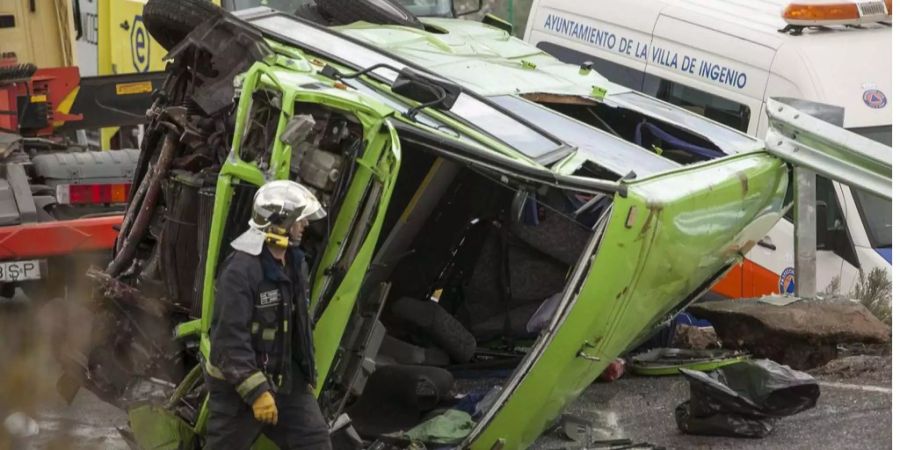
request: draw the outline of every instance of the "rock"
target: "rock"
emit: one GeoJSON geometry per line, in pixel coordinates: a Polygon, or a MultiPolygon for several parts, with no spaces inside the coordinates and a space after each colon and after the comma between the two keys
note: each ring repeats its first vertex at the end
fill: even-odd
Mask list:
{"type": "Polygon", "coordinates": [[[855,302],[843,298],[833,297],[825,300],[800,300],[781,306],[775,306],[771,302],[758,299],[730,300],[702,303],[691,306],[688,311],[698,317],[711,322],[726,348],[745,349],[760,357],[768,358],[801,370],[824,365],[838,356],[837,344],[850,343],[887,343],[890,339],[890,329],[863,306],[855,302]]]}
{"type": "Polygon", "coordinates": [[[682,324],[678,324],[675,329],[672,346],[676,348],[701,350],[721,348],[721,344],[714,328],[712,327],[701,327],[682,324]]]}

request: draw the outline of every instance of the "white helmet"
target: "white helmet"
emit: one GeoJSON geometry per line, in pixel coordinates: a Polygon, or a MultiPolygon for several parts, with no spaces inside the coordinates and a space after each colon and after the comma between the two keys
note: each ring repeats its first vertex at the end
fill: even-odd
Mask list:
{"type": "Polygon", "coordinates": [[[274,227],[286,230],[299,220],[308,219],[312,221],[324,218],[326,214],[321,205],[312,192],[298,183],[287,180],[279,180],[264,184],[256,193],[254,197],[251,218],[248,224],[254,228],[267,231],[274,227]]]}
{"type": "Polygon", "coordinates": [[[296,222],[306,219],[312,221],[324,218],[327,214],[312,192],[298,183],[287,180],[280,180],[267,183],[260,187],[254,196],[249,224],[251,228],[230,243],[233,248],[255,255],[260,254],[263,246],[267,239],[272,239],[287,242],[291,228],[296,222]]]}

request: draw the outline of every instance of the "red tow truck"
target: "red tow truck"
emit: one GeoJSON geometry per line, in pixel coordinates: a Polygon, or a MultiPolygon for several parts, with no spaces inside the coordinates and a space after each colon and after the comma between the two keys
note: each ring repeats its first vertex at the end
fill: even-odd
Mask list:
{"type": "MultiPolygon", "coordinates": [[[[111,252],[131,189],[130,183],[138,161],[139,149],[101,150],[91,142],[89,131],[103,127],[138,125],[144,121],[145,112],[152,102],[152,94],[159,86],[161,77],[150,74],[123,75],[82,78],[63,42],[59,57],[50,57],[48,61],[70,64],[62,67],[37,67],[48,62],[47,52],[7,51],[0,56],[0,297],[11,298],[19,286],[30,297],[50,298],[63,296],[74,287],[85,286],[84,273],[90,265],[104,265],[111,252]]],[[[10,38],[2,34],[13,32],[12,42],[47,43],[52,37],[38,35],[48,30],[40,27],[42,15],[54,15],[60,11],[41,2],[33,11],[14,9],[7,22],[13,26],[0,32],[0,39],[10,38]]]]}

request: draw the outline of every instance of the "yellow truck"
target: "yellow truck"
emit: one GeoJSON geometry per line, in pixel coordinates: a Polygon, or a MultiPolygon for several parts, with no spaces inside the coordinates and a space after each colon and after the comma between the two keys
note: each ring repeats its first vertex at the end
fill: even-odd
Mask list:
{"type": "MultiPolygon", "coordinates": [[[[84,73],[115,74],[156,71],[162,71],[165,66],[163,59],[167,51],[151,37],[143,17],[143,9],[148,0],[78,0],[77,11],[80,18],[78,26],[79,65],[84,73]]],[[[424,16],[450,16],[470,14],[482,8],[483,1],[476,2],[478,8],[467,11],[454,10],[451,1],[422,2],[418,0],[382,0],[377,2],[354,0],[319,1],[309,0],[211,0],[209,4],[220,6],[227,11],[235,11],[258,7],[265,7],[289,13],[321,23],[343,24],[363,20],[373,23],[422,26],[412,13],[424,16]]],[[[196,11],[197,2],[185,2],[180,10],[170,12],[173,20],[201,20],[203,11],[196,11]]]]}

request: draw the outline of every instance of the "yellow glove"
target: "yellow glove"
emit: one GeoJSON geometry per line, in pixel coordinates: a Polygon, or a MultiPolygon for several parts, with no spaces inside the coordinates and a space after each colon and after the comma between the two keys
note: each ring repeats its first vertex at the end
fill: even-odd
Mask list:
{"type": "Polygon", "coordinates": [[[255,419],[261,422],[273,425],[277,424],[277,419],[278,413],[274,397],[268,390],[257,397],[252,404],[252,408],[255,419]]]}

